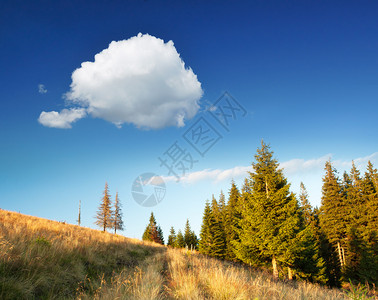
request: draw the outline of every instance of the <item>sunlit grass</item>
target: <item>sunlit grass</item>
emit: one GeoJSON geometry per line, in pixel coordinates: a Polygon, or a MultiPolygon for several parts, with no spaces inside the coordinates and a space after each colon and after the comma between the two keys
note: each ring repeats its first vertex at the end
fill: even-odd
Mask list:
{"type": "Polygon", "coordinates": [[[0,210],[0,299],[125,299],[212,299],[216,300],[243,299],[365,299],[366,293],[362,287],[357,287],[348,292],[337,289],[330,289],[305,282],[274,280],[269,272],[259,271],[246,266],[207,257],[195,251],[168,248],[164,246],[86,228],[0,210]]]}
{"type": "Polygon", "coordinates": [[[257,271],[244,266],[240,266],[206,257],[197,253],[183,250],[169,249],[167,250],[169,270],[172,278],[170,286],[170,292],[173,297],[179,299],[216,299],[220,300],[233,299],[319,299],[350,299],[341,290],[333,289],[329,289],[305,282],[295,282],[273,281],[271,274],[257,271]]]}
{"type": "Polygon", "coordinates": [[[138,240],[86,228],[0,210],[0,299],[65,298],[75,298],[80,284],[86,281],[90,281],[91,285],[85,285],[83,292],[91,296],[103,284],[103,280],[109,280],[117,272],[121,272],[125,269],[132,270],[147,258],[165,248],[151,243],[142,242],[138,240]]]}

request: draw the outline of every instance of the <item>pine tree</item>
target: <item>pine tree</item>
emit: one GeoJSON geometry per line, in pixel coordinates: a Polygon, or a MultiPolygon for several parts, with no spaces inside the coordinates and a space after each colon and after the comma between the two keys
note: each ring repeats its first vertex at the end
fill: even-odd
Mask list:
{"type": "Polygon", "coordinates": [[[340,287],[340,271],[338,267],[339,259],[338,254],[334,250],[334,248],[327,238],[326,234],[324,232],[321,228],[319,219],[320,211],[317,207],[313,210],[313,214],[315,221],[316,227],[315,225],[316,230],[315,230],[317,241],[318,241],[320,254],[323,259],[325,263],[325,276],[327,281],[327,285],[333,287],[340,287]]]}
{"type": "Polygon", "coordinates": [[[179,248],[184,248],[185,246],[185,242],[184,237],[181,231],[182,230],[179,230],[177,236],[176,243],[176,247],[179,248]]]}
{"type": "Polygon", "coordinates": [[[321,227],[332,246],[333,250],[337,252],[340,266],[338,268],[344,268],[345,263],[346,233],[346,223],[347,207],[345,197],[346,188],[344,184],[344,190],[340,183],[335,170],[332,166],[330,161],[327,161],[325,167],[326,173],[323,178],[322,199],[321,208],[319,218],[321,227]]]}
{"type": "Polygon", "coordinates": [[[160,226],[161,225],[158,225],[157,230],[158,233],[157,238],[158,236],[157,242],[160,244],[164,245],[164,237],[162,229],[160,226]]]}
{"type": "Polygon", "coordinates": [[[190,249],[197,249],[198,245],[198,241],[197,237],[194,232],[195,231],[192,231],[190,227],[189,220],[187,219],[184,232],[184,238],[185,246],[189,248],[190,249]]]}
{"type": "Polygon", "coordinates": [[[151,241],[161,244],[164,244],[163,234],[161,229],[160,226],[157,225],[155,217],[152,211],[149,222],[143,234],[142,239],[142,240],[151,241]]]}
{"type": "Polygon", "coordinates": [[[346,242],[347,241],[346,250],[345,279],[350,279],[354,281],[362,283],[369,282],[374,284],[378,283],[378,268],[374,267],[378,265],[378,243],[377,232],[378,220],[377,216],[378,202],[375,191],[374,179],[376,172],[369,160],[367,170],[363,179],[353,162],[350,174],[351,182],[350,192],[347,201],[349,210],[348,217],[346,242]]]}
{"type": "Polygon", "coordinates": [[[207,201],[205,205],[202,223],[201,227],[199,245],[199,249],[200,253],[205,254],[209,254],[211,234],[210,229],[210,224],[211,210],[209,202],[207,201]]]}
{"type": "Polygon", "coordinates": [[[172,247],[176,247],[176,241],[177,239],[175,231],[173,225],[170,230],[170,235],[169,233],[167,245],[172,247]]]}
{"type": "Polygon", "coordinates": [[[97,213],[96,218],[95,224],[103,228],[104,233],[105,232],[107,228],[112,228],[112,217],[113,213],[111,207],[111,201],[108,188],[108,185],[109,184],[105,183],[105,188],[103,194],[104,195],[97,213]]]}
{"type": "Polygon", "coordinates": [[[224,210],[225,206],[224,201],[224,196],[221,192],[220,199],[220,203],[218,203],[214,196],[212,197],[211,208],[211,212],[209,222],[210,226],[211,244],[210,251],[209,255],[219,258],[224,259],[226,255],[227,244],[226,243],[226,237],[224,223],[224,210]]]}
{"type": "Polygon", "coordinates": [[[221,191],[220,194],[218,203],[219,211],[222,219],[224,217],[225,207],[226,209],[226,204],[225,197],[223,191],[221,191]]]}
{"type": "Polygon", "coordinates": [[[281,169],[278,169],[278,164],[277,160],[273,159],[273,152],[269,150],[269,146],[262,142],[261,148],[257,150],[257,154],[255,156],[256,162],[252,164],[254,172],[250,172],[251,189],[251,194],[247,195],[245,207],[242,211],[242,219],[240,223],[241,230],[238,231],[240,241],[234,243],[236,247],[236,254],[239,259],[247,263],[254,264],[260,264],[263,262],[271,261],[274,279],[278,277],[278,263],[288,266],[289,274],[294,262],[293,254],[296,236],[300,229],[300,225],[299,206],[294,194],[289,191],[290,186],[283,174],[281,169]]]}
{"type": "Polygon", "coordinates": [[[118,191],[116,194],[114,205],[114,210],[112,223],[113,223],[112,225],[114,229],[114,233],[116,234],[117,230],[124,230],[123,223],[122,215],[121,204],[118,197],[118,191]]]}
{"type": "Polygon", "coordinates": [[[300,193],[299,197],[301,205],[300,207],[302,220],[302,229],[297,235],[294,249],[295,257],[295,264],[297,275],[312,282],[316,282],[324,284],[328,282],[326,263],[322,255],[320,242],[320,228],[317,221],[315,213],[308,199],[308,193],[302,181],[300,187],[300,193]]]}
{"type": "Polygon", "coordinates": [[[220,222],[219,223],[219,218],[215,218],[214,210],[219,213],[217,202],[213,196],[212,205],[206,202],[201,229],[199,245],[199,249],[200,253],[223,259],[225,257],[226,243],[225,238],[224,229],[220,222]]]}
{"type": "Polygon", "coordinates": [[[363,232],[364,239],[367,240],[371,239],[374,236],[378,237],[378,171],[374,168],[373,164],[369,161],[363,180],[363,193],[367,200],[363,209],[364,215],[362,225],[365,229],[363,232]]]}
{"type": "Polygon", "coordinates": [[[233,241],[238,240],[237,231],[238,224],[241,218],[238,208],[240,199],[240,194],[238,189],[234,181],[232,179],[231,187],[229,193],[229,198],[226,206],[225,213],[225,225],[224,223],[226,238],[226,246],[227,244],[226,252],[226,259],[231,260],[236,260],[236,256],[234,252],[233,241]]]}
{"type": "Polygon", "coordinates": [[[301,209],[304,220],[305,223],[309,225],[313,225],[314,221],[313,214],[313,210],[311,205],[308,199],[308,193],[302,181],[300,184],[300,193],[299,198],[301,206],[301,209]]]}

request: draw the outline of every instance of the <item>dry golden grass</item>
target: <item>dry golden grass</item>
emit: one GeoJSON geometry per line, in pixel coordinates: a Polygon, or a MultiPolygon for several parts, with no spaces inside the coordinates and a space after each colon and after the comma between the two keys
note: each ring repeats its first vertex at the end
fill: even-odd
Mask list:
{"type": "Polygon", "coordinates": [[[116,273],[125,270],[133,270],[147,258],[160,252],[166,248],[158,245],[90,229],[6,211],[0,209],[0,299],[42,299],[75,298],[78,292],[93,295],[102,284],[104,280],[108,280],[116,273]],[[89,280],[91,284],[83,287],[83,283],[89,280]]]}
{"type": "Polygon", "coordinates": [[[234,299],[314,299],[351,299],[346,294],[339,290],[332,290],[312,284],[304,282],[292,282],[274,281],[270,274],[248,269],[248,267],[236,266],[230,263],[206,257],[195,252],[173,249],[168,249],[167,253],[168,259],[168,265],[171,278],[169,289],[171,296],[177,299],[215,299],[219,300],[234,299]]]}
{"type": "Polygon", "coordinates": [[[270,274],[250,269],[250,268],[206,257],[197,252],[168,248],[160,245],[90,229],[6,211],[0,210],[0,299],[138,299],[142,300],[155,299],[212,299],[216,300],[243,299],[367,299],[360,297],[349,297],[341,290],[333,290],[304,282],[292,282],[274,281],[270,274]]]}

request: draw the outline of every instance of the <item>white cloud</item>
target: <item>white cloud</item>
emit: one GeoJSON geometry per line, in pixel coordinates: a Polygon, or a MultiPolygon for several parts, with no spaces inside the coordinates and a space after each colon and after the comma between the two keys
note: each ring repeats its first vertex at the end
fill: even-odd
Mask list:
{"type": "Polygon", "coordinates": [[[302,159],[294,159],[281,163],[280,166],[284,171],[286,175],[305,172],[309,172],[314,170],[317,169],[323,169],[327,160],[328,160],[333,156],[330,154],[328,154],[321,157],[313,159],[306,160],[302,159]]]}
{"type": "Polygon", "coordinates": [[[47,112],[43,111],[40,115],[39,119],[38,120],[41,124],[48,127],[61,128],[65,129],[70,128],[71,128],[71,124],[82,118],[86,115],[86,113],[85,109],[81,108],[73,108],[71,109],[64,109],[60,112],[53,111],[47,112]]]}
{"type": "MultiPolygon", "coordinates": [[[[70,90],[65,96],[68,103],[83,109],[93,117],[103,119],[113,123],[119,128],[125,123],[134,124],[137,128],[158,129],[169,126],[181,127],[185,125],[185,121],[194,117],[199,109],[199,101],[203,93],[200,83],[191,68],[186,68],[172,41],[165,43],[163,40],[147,34],[139,34],[127,40],[111,42],[108,48],[95,55],[94,62],[83,62],[80,67],[73,72],[70,90]]],[[[50,128],[55,123],[59,124],[58,128],[71,128],[66,123],[64,127],[60,125],[62,111],[61,113],[54,112],[46,113],[41,113],[40,119],[48,115],[50,128]]]]}
{"type": "Polygon", "coordinates": [[[42,94],[48,93],[47,92],[47,90],[43,84],[39,84],[38,87],[38,92],[42,94]]]}
{"type": "MultiPolygon", "coordinates": [[[[224,170],[216,169],[215,170],[207,169],[199,171],[189,173],[184,176],[180,178],[180,182],[185,183],[191,184],[195,183],[199,181],[207,180],[211,180],[217,182],[229,179],[241,177],[246,176],[248,171],[252,171],[252,166],[238,166],[233,168],[224,170]]],[[[173,181],[177,181],[177,178],[174,176],[162,176],[163,180],[167,182],[173,181]]]]}
{"type": "MultiPolygon", "coordinates": [[[[201,85],[196,76],[190,68],[186,68],[172,41],[166,43],[162,40],[147,34],[139,34],[127,40],[111,42],[108,48],[95,55],[94,62],[83,62],[80,67],[73,72],[72,77],[71,89],[66,95],[67,100],[73,104],[86,109],[87,113],[94,117],[103,119],[113,123],[118,127],[125,123],[130,123],[140,128],[157,129],[169,126],[184,126],[186,120],[193,118],[200,108],[198,103],[203,93],[201,85]]],[[[50,117],[59,119],[60,115],[55,112],[51,112],[50,117]]]]}
{"type": "MultiPolygon", "coordinates": [[[[253,170],[252,166],[237,166],[232,168],[223,170],[219,169],[212,170],[208,169],[189,173],[179,179],[181,183],[193,184],[199,181],[208,180],[217,182],[245,177],[253,170]]],[[[302,175],[308,173],[312,173],[323,172],[326,161],[332,157],[331,153],[321,157],[307,160],[301,159],[294,159],[281,163],[280,166],[283,170],[286,176],[302,175]]],[[[362,174],[369,160],[374,164],[378,163],[378,151],[365,157],[354,159],[356,166],[360,169],[362,174]]],[[[331,159],[333,165],[341,172],[345,169],[349,171],[352,163],[351,160],[344,161],[340,160],[332,161],[331,159]]],[[[161,176],[165,182],[173,182],[177,181],[176,176],[161,176]]]]}

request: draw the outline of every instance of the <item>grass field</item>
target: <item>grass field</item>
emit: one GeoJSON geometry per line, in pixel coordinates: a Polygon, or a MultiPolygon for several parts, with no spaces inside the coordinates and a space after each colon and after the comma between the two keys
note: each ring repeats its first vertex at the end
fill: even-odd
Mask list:
{"type": "Polygon", "coordinates": [[[95,230],[6,211],[0,209],[0,299],[147,299],[320,299],[365,299],[358,296],[358,291],[353,293],[335,289],[333,290],[304,282],[295,282],[273,281],[269,273],[250,269],[250,268],[206,257],[196,252],[169,248],[157,244],[145,242],[95,230]]]}

